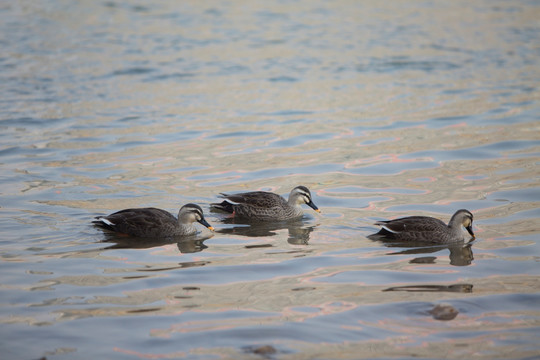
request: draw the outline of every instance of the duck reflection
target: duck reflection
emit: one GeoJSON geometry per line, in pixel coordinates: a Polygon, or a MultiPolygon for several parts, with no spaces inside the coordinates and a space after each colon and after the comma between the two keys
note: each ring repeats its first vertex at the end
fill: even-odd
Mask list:
{"type": "MultiPolygon", "coordinates": [[[[376,241],[381,241],[386,246],[390,248],[394,247],[407,248],[407,249],[395,252],[388,253],[387,255],[425,254],[434,253],[445,249],[449,249],[449,254],[450,264],[454,266],[467,266],[471,264],[474,259],[472,249],[472,242],[467,242],[463,241],[454,243],[433,245],[429,243],[423,242],[397,241],[378,234],[373,234],[368,236],[369,239],[376,241]]],[[[426,256],[422,257],[418,257],[410,260],[410,263],[426,264],[435,263],[436,257],[432,256],[426,256]]]]}
{"type": "Polygon", "coordinates": [[[233,217],[229,217],[222,219],[222,223],[232,225],[232,226],[216,230],[216,233],[231,235],[237,235],[249,237],[259,237],[272,236],[276,235],[278,230],[284,229],[288,229],[288,243],[295,245],[307,245],[310,237],[310,233],[314,230],[315,226],[305,226],[305,223],[301,220],[297,220],[277,222],[267,223],[269,222],[250,222],[248,223],[244,220],[241,222],[233,217]]]}
{"type": "Polygon", "coordinates": [[[203,242],[213,235],[207,236],[198,235],[167,238],[141,238],[122,236],[115,233],[104,233],[105,238],[102,242],[114,243],[114,244],[105,248],[106,249],[147,249],[176,243],[178,248],[181,253],[193,253],[200,252],[208,247],[203,242]]]}

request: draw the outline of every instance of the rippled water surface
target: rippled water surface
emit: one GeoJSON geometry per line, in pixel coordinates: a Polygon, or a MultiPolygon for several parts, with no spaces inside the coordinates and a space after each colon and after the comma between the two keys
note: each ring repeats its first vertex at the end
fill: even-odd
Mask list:
{"type": "Polygon", "coordinates": [[[189,359],[534,358],[540,354],[539,210],[540,96],[540,7],[537,1],[425,1],[403,2],[363,1],[196,1],[45,1],[4,2],[0,6],[0,115],[1,215],[0,348],[2,359],[89,359],[184,358],[189,359]],[[195,239],[134,241],[108,235],[90,225],[93,217],[129,207],[155,206],[175,213],[186,202],[200,203],[216,233],[203,229],[195,239]],[[305,206],[305,216],[300,222],[251,226],[208,209],[219,193],[262,189],[285,195],[300,183],[310,188],[321,215],[305,206]],[[446,221],[460,207],[473,211],[476,240],[468,245],[415,247],[371,240],[366,237],[378,230],[374,221],[408,215],[430,215],[446,221]]]}

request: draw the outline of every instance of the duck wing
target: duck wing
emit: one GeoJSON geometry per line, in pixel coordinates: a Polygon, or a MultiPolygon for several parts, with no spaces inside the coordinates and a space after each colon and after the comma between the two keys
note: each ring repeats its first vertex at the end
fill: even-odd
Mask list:
{"type": "Polygon", "coordinates": [[[116,212],[107,216],[99,217],[93,223],[99,226],[115,231],[128,234],[139,235],[147,233],[153,229],[161,228],[172,223],[176,225],[177,219],[171,214],[164,210],[156,208],[135,208],[133,209],[127,209],[116,212]]]}
{"type": "Polygon", "coordinates": [[[261,191],[256,191],[254,192],[250,192],[234,194],[221,194],[221,197],[235,204],[240,204],[255,208],[270,208],[278,206],[282,206],[287,203],[284,198],[274,193],[261,191]]]}
{"type": "Polygon", "coordinates": [[[441,229],[441,226],[446,227],[445,223],[438,219],[422,216],[412,216],[408,217],[385,221],[379,221],[374,224],[378,225],[389,232],[394,233],[403,233],[414,232],[421,233],[432,232],[441,229]]]}

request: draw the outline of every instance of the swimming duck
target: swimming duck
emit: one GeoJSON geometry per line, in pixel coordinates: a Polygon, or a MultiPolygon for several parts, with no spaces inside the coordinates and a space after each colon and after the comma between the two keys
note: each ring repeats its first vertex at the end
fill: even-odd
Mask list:
{"type": "Polygon", "coordinates": [[[472,213],[464,209],[460,209],[454,214],[447,225],[440,220],[431,217],[421,216],[413,216],[384,221],[379,221],[374,224],[383,227],[376,235],[380,235],[389,239],[394,239],[400,241],[425,242],[438,243],[442,244],[468,240],[468,237],[461,227],[466,229],[472,239],[476,238],[472,228],[473,217],[472,213]]]}
{"type": "Polygon", "coordinates": [[[212,203],[211,207],[231,213],[235,216],[255,221],[284,221],[299,218],[303,216],[303,212],[300,205],[306,204],[319,213],[320,211],[317,206],[313,203],[309,189],[304,186],[297,186],[290,192],[288,200],[277,194],[263,191],[248,192],[235,194],[220,194],[220,197],[226,199],[220,203],[212,203]]]}
{"type": "Polygon", "coordinates": [[[122,210],[106,216],[99,216],[92,223],[99,227],[121,233],[136,237],[165,237],[186,236],[195,234],[197,230],[193,223],[196,221],[213,231],[213,227],[205,220],[201,207],[195,204],[190,203],[181,207],[178,214],[178,219],[167,211],[156,208],[135,208],[122,210]]]}

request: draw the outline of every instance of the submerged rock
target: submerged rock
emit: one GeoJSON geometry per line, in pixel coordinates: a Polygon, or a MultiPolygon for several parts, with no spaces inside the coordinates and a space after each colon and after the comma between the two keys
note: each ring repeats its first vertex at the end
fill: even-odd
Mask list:
{"type": "Polygon", "coordinates": [[[266,357],[273,354],[277,353],[277,351],[273,346],[269,345],[264,345],[262,346],[252,346],[244,347],[244,351],[248,353],[251,353],[259,355],[266,357]]]}
{"type": "Polygon", "coordinates": [[[433,318],[437,320],[443,320],[445,321],[452,320],[458,315],[459,311],[451,305],[447,304],[437,304],[434,308],[429,311],[433,318]]]}

